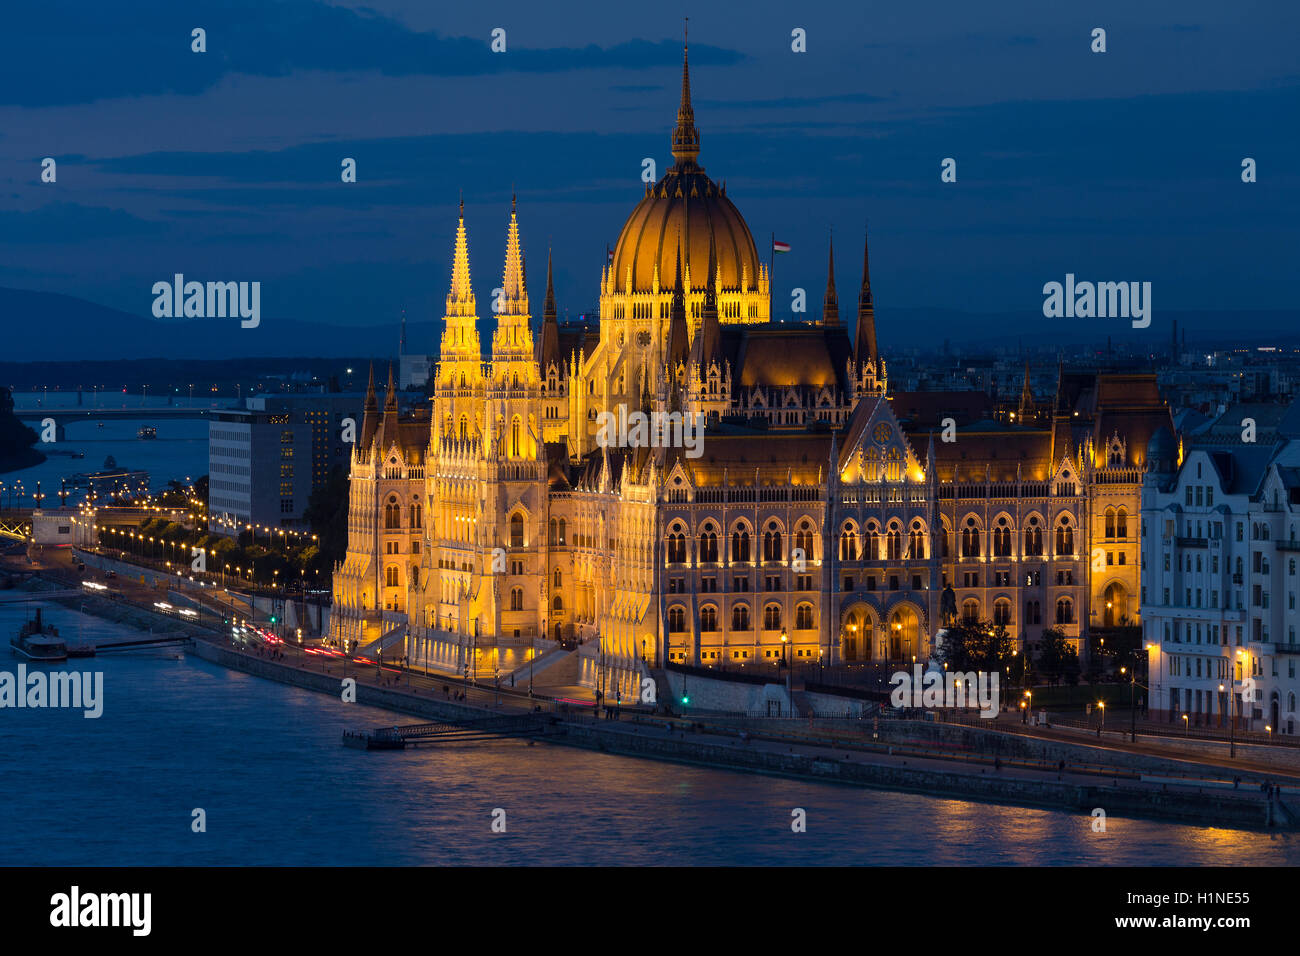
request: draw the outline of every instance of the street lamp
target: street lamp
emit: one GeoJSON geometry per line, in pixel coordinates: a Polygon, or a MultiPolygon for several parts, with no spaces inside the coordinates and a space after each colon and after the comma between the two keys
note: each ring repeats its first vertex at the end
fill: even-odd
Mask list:
{"type": "Polygon", "coordinates": [[[1185,723],[1185,736],[1190,736],[1190,732],[1189,719],[1187,714],[1182,714],[1181,716],[1185,723]]]}
{"type": "MultiPolygon", "coordinates": [[[[791,667],[792,661],[787,660],[786,665],[787,675],[787,707],[789,707],[792,715],[791,678],[791,667]]],[[[781,636],[781,640],[783,644],[783,659],[786,655],[786,651],[788,646],[788,637],[786,629],[782,627],[781,636]]]]}

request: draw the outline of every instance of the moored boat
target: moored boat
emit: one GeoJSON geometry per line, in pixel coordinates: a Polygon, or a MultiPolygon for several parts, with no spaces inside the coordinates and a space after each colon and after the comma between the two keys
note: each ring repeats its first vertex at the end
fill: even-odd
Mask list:
{"type": "Polygon", "coordinates": [[[43,622],[41,611],[38,607],[34,620],[25,622],[10,642],[14,654],[35,663],[56,663],[65,661],[68,656],[65,640],[60,637],[56,628],[43,622]]]}

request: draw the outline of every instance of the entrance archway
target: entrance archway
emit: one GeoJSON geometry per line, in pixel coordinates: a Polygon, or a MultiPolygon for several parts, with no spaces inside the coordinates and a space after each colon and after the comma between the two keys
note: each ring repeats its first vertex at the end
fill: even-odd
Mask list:
{"type": "Polygon", "coordinates": [[[887,640],[889,660],[909,660],[920,653],[920,621],[916,610],[908,605],[901,605],[890,614],[887,640]]]}
{"type": "Polygon", "coordinates": [[[1107,627],[1121,626],[1128,623],[1129,613],[1129,603],[1128,592],[1120,582],[1113,582],[1105,588],[1104,595],[1103,624],[1107,627]]]}
{"type": "Polygon", "coordinates": [[[841,644],[841,660],[846,663],[870,662],[874,659],[875,618],[866,606],[859,604],[850,609],[843,619],[840,638],[841,644]]]}

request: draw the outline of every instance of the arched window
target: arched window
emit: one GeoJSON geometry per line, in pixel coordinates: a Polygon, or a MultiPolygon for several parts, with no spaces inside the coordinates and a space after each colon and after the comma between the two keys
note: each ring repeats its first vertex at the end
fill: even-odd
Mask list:
{"type": "Polygon", "coordinates": [[[422,527],[421,509],[419,503],[411,504],[409,511],[410,521],[410,527],[413,529],[418,529],[422,527]]]}
{"type": "Polygon", "coordinates": [[[510,601],[510,610],[515,611],[519,611],[523,610],[523,588],[516,587],[511,590],[510,601]]]}
{"type": "Polygon", "coordinates": [[[1010,601],[1004,598],[1000,598],[995,601],[994,610],[993,621],[995,625],[1009,626],[1011,622],[1011,605],[1010,601]]]}
{"type": "Polygon", "coordinates": [[[520,434],[520,418],[516,416],[512,419],[511,428],[511,449],[510,453],[511,457],[519,457],[521,453],[520,434]]]}
{"type": "Polygon", "coordinates": [[[385,505],[385,529],[390,530],[401,529],[401,510],[396,497],[391,497],[385,505]]]}
{"type": "Polygon", "coordinates": [[[1128,515],[1126,509],[1122,506],[1118,508],[1116,516],[1116,538],[1125,539],[1128,537],[1127,526],[1128,515]]]}
{"type": "Polygon", "coordinates": [[[1037,516],[1030,516],[1024,533],[1025,543],[1025,556],[1041,556],[1043,552],[1042,537],[1042,528],[1037,516]]]}
{"type": "Polygon", "coordinates": [[[972,598],[968,598],[963,602],[962,611],[962,616],[965,622],[970,623],[977,623],[979,619],[980,607],[979,600],[972,598]]]}
{"type": "Polygon", "coordinates": [[[995,557],[1010,557],[1012,548],[1011,541],[1012,533],[1007,518],[1002,515],[998,520],[993,532],[993,552],[995,557]]]}
{"type": "MultiPolygon", "coordinates": [[[[686,542],[685,535],[678,530],[675,530],[668,535],[668,552],[667,559],[669,563],[686,563],[686,542]]],[[[673,526],[677,529],[681,526],[673,526]]]]}
{"type": "Polygon", "coordinates": [[[798,605],[796,609],[796,619],[795,626],[796,630],[814,630],[813,605],[806,603],[798,605]]]}
{"type": "Polygon", "coordinates": [[[385,571],[385,585],[388,587],[400,587],[399,570],[397,566],[388,566],[385,571]]]}
{"type": "Polygon", "coordinates": [[[1056,623],[1064,625],[1073,623],[1073,615],[1072,602],[1067,598],[1059,598],[1056,604],[1056,623]]]}
{"type": "Polygon", "coordinates": [[[901,559],[901,535],[899,525],[897,521],[890,523],[886,536],[887,559],[891,561],[897,561],[901,559]]]}
{"type": "Polygon", "coordinates": [[[863,560],[869,562],[879,560],[879,534],[876,526],[873,522],[866,527],[863,560]]]}
{"type": "Polygon", "coordinates": [[[751,560],[751,544],[749,532],[746,530],[733,531],[732,544],[732,560],[738,562],[747,562],[751,560]]]}
{"type": "Polygon", "coordinates": [[[699,537],[699,560],[703,562],[717,563],[718,559],[718,554],[717,533],[711,530],[706,530],[701,533],[699,537]]]}
{"type": "Polygon", "coordinates": [[[685,609],[679,605],[675,605],[669,609],[668,621],[670,633],[682,633],[686,631],[685,620],[685,609]]]}
{"type": "Polygon", "coordinates": [[[524,546],[524,522],[521,514],[517,513],[510,518],[510,546],[513,548],[519,548],[524,546]]]}
{"type": "Polygon", "coordinates": [[[1074,532],[1068,515],[1062,515],[1058,522],[1056,529],[1056,554],[1060,556],[1074,555],[1074,532]]]}
{"type": "Polygon", "coordinates": [[[750,630],[750,617],[748,605],[743,604],[739,604],[733,607],[732,629],[736,631],[742,631],[746,632],[750,630]]]}
{"type": "Polygon", "coordinates": [[[557,521],[555,518],[551,518],[549,522],[549,534],[548,541],[550,546],[555,546],[558,544],[557,525],[557,521]]]}
{"type": "Polygon", "coordinates": [[[567,538],[567,528],[565,518],[561,517],[558,522],[558,542],[559,546],[565,546],[567,538]]]}
{"type": "Polygon", "coordinates": [[[806,521],[801,521],[795,536],[795,547],[801,549],[803,553],[803,558],[808,561],[813,555],[813,536],[810,524],[806,521]]]}
{"type": "Polygon", "coordinates": [[[1114,539],[1116,535],[1116,513],[1114,508],[1108,508],[1105,510],[1104,523],[1104,537],[1107,539],[1114,539]]]}
{"type": "Polygon", "coordinates": [[[909,550],[909,555],[912,560],[922,560],[926,557],[925,550],[925,534],[923,525],[919,522],[913,522],[910,533],[909,550]]]}
{"type": "Polygon", "coordinates": [[[961,554],[963,558],[979,556],[981,544],[980,539],[980,532],[975,518],[969,517],[962,530],[962,550],[961,554]]]}
{"type": "Polygon", "coordinates": [[[558,589],[562,587],[562,570],[558,568],[554,570],[553,577],[553,584],[554,588],[558,589]]]}
{"type": "Polygon", "coordinates": [[[767,604],[764,609],[764,629],[772,631],[781,629],[781,607],[777,604],[767,604]]]}
{"type": "Polygon", "coordinates": [[[466,416],[462,415],[459,421],[459,436],[462,441],[467,440],[468,430],[468,421],[466,416]]]}
{"type": "Polygon", "coordinates": [[[779,527],[775,522],[770,522],[764,534],[764,562],[771,562],[780,561],[782,556],[782,542],[779,527]]]}
{"type": "Polygon", "coordinates": [[[563,611],[563,601],[561,595],[556,595],[553,600],[552,605],[554,611],[563,611]]]}
{"type": "Polygon", "coordinates": [[[1025,612],[1024,625],[1036,625],[1041,623],[1041,609],[1040,602],[1033,600],[1027,600],[1025,604],[1025,612]]]}
{"type": "Polygon", "coordinates": [[[857,561],[857,537],[851,526],[846,525],[841,532],[840,541],[840,561],[857,561]]]}
{"type": "Polygon", "coordinates": [[[701,631],[706,632],[714,632],[718,630],[717,623],[717,608],[711,605],[707,605],[702,608],[700,613],[701,625],[701,631]]]}

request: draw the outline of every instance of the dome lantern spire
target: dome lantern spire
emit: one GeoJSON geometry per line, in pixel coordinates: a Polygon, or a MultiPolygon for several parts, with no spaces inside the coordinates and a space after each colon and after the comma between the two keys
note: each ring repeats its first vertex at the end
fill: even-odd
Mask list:
{"type": "Polygon", "coordinates": [[[694,123],[693,107],[691,103],[687,37],[684,33],[682,87],[681,98],[677,115],[677,121],[672,138],[672,151],[677,167],[682,168],[695,165],[699,152],[699,135],[694,123]]]}

